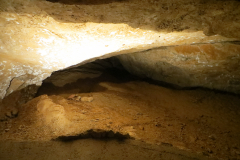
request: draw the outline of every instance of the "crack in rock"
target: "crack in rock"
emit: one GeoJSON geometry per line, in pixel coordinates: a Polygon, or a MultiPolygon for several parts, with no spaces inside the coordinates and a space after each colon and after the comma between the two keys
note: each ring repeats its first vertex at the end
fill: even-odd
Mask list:
{"type": "Polygon", "coordinates": [[[61,136],[53,140],[62,141],[71,141],[81,139],[86,139],[90,138],[97,139],[116,139],[121,140],[130,139],[134,139],[128,133],[124,134],[119,132],[115,132],[111,130],[94,129],[89,129],[91,130],[87,130],[87,131],[77,135],[61,136]]]}

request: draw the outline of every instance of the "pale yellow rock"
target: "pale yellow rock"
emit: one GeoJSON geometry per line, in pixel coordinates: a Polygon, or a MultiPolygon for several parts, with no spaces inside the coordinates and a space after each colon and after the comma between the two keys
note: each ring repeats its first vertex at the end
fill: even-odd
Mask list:
{"type": "Polygon", "coordinates": [[[48,96],[41,96],[41,98],[37,104],[37,112],[38,110],[37,117],[38,115],[41,122],[42,123],[47,126],[51,126],[53,130],[64,130],[64,127],[70,123],[68,119],[67,119],[65,115],[65,111],[64,107],[55,103],[50,99],[49,100],[48,96]]]}
{"type": "Polygon", "coordinates": [[[93,101],[93,97],[81,97],[81,101],[84,102],[92,102],[93,101]]]}
{"type": "MultiPolygon", "coordinates": [[[[58,70],[92,61],[100,57],[103,58],[126,53],[137,52],[158,47],[164,46],[185,45],[203,43],[216,43],[230,41],[239,41],[240,35],[240,17],[240,2],[236,1],[228,1],[226,4],[224,1],[180,0],[162,1],[146,0],[110,1],[98,1],[97,6],[93,0],[84,1],[84,3],[76,3],[76,1],[61,1],[61,3],[54,3],[43,0],[0,0],[0,89],[0,100],[12,92],[22,87],[32,84],[41,85],[41,82],[53,72],[58,70]],[[11,81],[22,76],[27,77],[22,80],[24,86],[11,86],[11,81]]],[[[181,78],[182,79],[188,81],[189,77],[181,78]]],[[[191,73],[182,73],[187,76],[191,73]]],[[[209,80],[207,82],[216,83],[209,80]]]]}

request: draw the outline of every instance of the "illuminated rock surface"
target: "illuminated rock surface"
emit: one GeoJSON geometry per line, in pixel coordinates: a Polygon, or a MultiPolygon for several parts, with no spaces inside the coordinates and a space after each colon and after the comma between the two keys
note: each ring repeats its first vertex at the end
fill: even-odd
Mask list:
{"type": "Polygon", "coordinates": [[[136,58],[131,62],[135,65],[135,70],[129,66],[130,60],[125,57],[120,59],[126,68],[133,73],[185,87],[199,86],[239,93],[239,45],[231,43],[239,41],[240,35],[240,3],[237,1],[213,1],[209,2],[205,1],[191,1],[190,0],[163,2],[142,0],[116,1],[99,1],[87,0],[79,2],[75,1],[60,1],[60,3],[55,3],[42,0],[0,0],[0,77],[1,81],[0,86],[0,100],[14,91],[21,89],[31,84],[41,85],[42,81],[53,72],[64,68],[94,60],[100,57],[103,58],[121,54],[143,51],[143,52],[127,56],[136,58]],[[176,46],[163,49],[156,49],[149,51],[144,50],[156,48],[163,46],[176,46]],[[154,64],[149,64],[157,62],[161,73],[156,69],[151,71],[151,68],[155,68],[154,64]],[[137,65],[142,69],[141,74],[136,68],[137,65]],[[151,61],[154,57],[155,61],[151,61]]]}
{"type": "Polygon", "coordinates": [[[202,87],[240,94],[240,1],[233,0],[108,0],[0,0],[0,159],[85,159],[127,159],[185,159],[189,160],[222,159],[240,159],[240,100],[239,95],[223,93],[194,87],[202,87]],[[178,90],[161,85],[155,83],[168,84],[178,88],[190,88],[193,90],[178,90]],[[72,138],[81,140],[68,143],[62,141],[72,138]],[[97,138],[98,141],[86,140],[84,138],[97,138]],[[120,138],[129,139],[126,141],[114,141],[120,138]]]}
{"type": "MultiPolygon", "coordinates": [[[[120,54],[141,51],[161,46],[186,45],[202,43],[219,43],[203,47],[204,52],[197,49],[183,48],[183,54],[180,49],[175,48],[177,53],[182,54],[179,58],[175,57],[175,60],[167,61],[169,67],[163,69],[164,74],[169,75],[168,71],[170,66],[177,68],[174,72],[180,71],[184,74],[179,77],[178,72],[175,77],[181,79],[171,80],[165,77],[159,78],[162,74],[158,75],[158,72],[152,71],[153,75],[148,77],[165,81],[187,87],[196,86],[202,86],[234,92],[239,92],[238,84],[239,76],[237,75],[239,50],[238,44],[222,44],[223,42],[238,41],[240,37],[239,12],[239,2],[235,1],[223,2],[225,1],[214,1],[210,2],[200,1],[173,1],[169,2],[145,1],[98,1],[88,0],[79,2],[75,1],[61,1],[61,3],[54,3],[41,0],[1,0],[0,13],[0,57],[0,77],[1,81],[0,90],[0,99],[14,91],[32,84],[40,85],[43,79],[47,77],[54,71],[78,64],[87,60],[92,61],[99,57],[107,57],[120,54]],[[204,54],[210,55],[215,54],[215,50],[224,50],[218,58],[208,62],[204,54]],[[199,79],[195,81],[198,76],[205,78],[208,80],[199,79]],[[217,76],[223,76],[224,79],[218,80],[217,76]],[[210,84],[217,82],[217,84],[212,85],[210,84]],[[230,47],[231,51],[227,52],[230,47]]],[[[173,56],[164,49],[164,52],[169,58],[173,56]]],[[[162,51],[156,50],[158,55],[162,51]]],[[[144,60],[148,59],[145,55],[144,60]]]]}

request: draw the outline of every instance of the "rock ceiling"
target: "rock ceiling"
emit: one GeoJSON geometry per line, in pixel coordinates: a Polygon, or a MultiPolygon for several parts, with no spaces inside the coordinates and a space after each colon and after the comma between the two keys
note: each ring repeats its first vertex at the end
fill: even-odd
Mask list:
{"type": "Polygon", "coordinates": [[[85,0],[74,0],[70,1],[64,0],[57,1],[33,0],[0,0],[0,89],[0,99],[13,92],[32,84],[41,85],[42,80],[50,76],[52,72],[76,65],[80,65],[101,58],[117,56],[125,68],[130,72],[137,75],[174,84],[183,87],[193,87],[198,86],[238,93],[240,93],[240,47],[239,43],[240,37],[240,1],[235,1],[175,0],[164,1],[150,0],[107,0],[103,1],[85,0]]]}

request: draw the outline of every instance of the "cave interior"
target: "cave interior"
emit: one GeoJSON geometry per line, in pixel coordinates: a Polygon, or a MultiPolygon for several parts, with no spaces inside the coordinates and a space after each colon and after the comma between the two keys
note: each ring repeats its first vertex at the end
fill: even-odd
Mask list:
{"type": "Polygon", "coordinates": [[[179,1],[173,0],[164,1],[158,0],[34,0],[24,1],[16,0],[6,3],[0,0],[4,4],[0,9],[0,27],[4,28],[0,35],[0,47],[0,68],[0,76],[2,80],[0,106],[0,160],[27,159],[81,159],[85,160],[102,159],[120,159],[187,160],[224,159],[235,160],[240,159],[240,40],[240,2],[236,0],[214,0],[210,1],[202,0],[183,0],[179,1]],[[45,36],[45,32],[36,30],[42,27],[56,39],[45,38],[50,41],[38,41],[35,45],[32,32],[41,38],[45,36]],[[6,14],[10,15],[15,14],[24,18],[4,21],[6,14]],[[29,37],[28,44],[32,50],[24,48],[24,35],[29,37]],[[40,45],[41,54],[35,54],[34,46],[40,45]],[[39,13],[31,8],[34,3],[39,9],[39,13]],[[12,30],[20,23],[18,31],[12,30]],[[15,72],[8,69],[21,68],[15,72]],[[40,72],[35,74],[32,70],[36,70],[40,72]],[[5,34],[11,31],[13,35],[5,34]],[[9,47],[7,52],[3,49],[9,47]]]}

